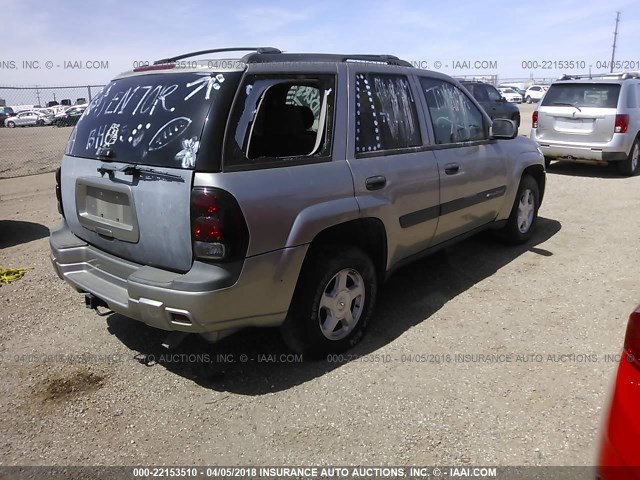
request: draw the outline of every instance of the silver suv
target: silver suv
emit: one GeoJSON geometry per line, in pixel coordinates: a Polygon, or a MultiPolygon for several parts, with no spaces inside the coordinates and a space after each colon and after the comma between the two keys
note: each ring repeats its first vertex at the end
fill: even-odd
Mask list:
{"type": "Polygon", "coordinates": [[[543,158],[533,141],[516,135],[513,121],[499,118],[493,122],[460,84],[446,75],[412,68],[409,63],[390,56],[352,56],[317,54],[284,54],[274,48],[259,48],[237,60],[184,60],[213,50],[166,59],[118,76],[93,99],[72,133],[57,175],[57,195],[64,222],[50,237],[53,265],[59,276],[85,295],[87,307],[103,307],[172,333],[165,343],[174,344],[186,333],[197,333],[212,341],[247,326],[281,326],[286,342],[297,351],[312,356],[345,350],[361,340],[374,306],[378,285],[398,267],[481,230],[494,228],[510,242],[524,242],[532,236],[545,187],[543,158]]]}
{"type": "Polygon", "coordinates": [[[634,176],[639,172],[638,161],[640,150],[640,75],[636,73],[616,73],[586,76],[564,76],[552,84],[533,114],[532,122],[531,139],[537,142],[545,157],[547,167],[552,160],[594,163],[617,162],[620,173],[627,176],[634,176]]]}

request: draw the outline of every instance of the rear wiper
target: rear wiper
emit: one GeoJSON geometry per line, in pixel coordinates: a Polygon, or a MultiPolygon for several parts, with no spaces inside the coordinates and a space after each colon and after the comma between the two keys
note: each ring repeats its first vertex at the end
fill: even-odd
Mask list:
{"type": "Polygon", "coordinates": [[[577,110],[581,112],[581,109],[577,105],[572,103],[558,102],[553,102],[552,105],[566,106],[570,106],[576,108],[577,110]]]}
{"type": "Polygon", "coordinates": [[[140,166],[136,165],[126,165],[121,171],[126,175],[146,174],[160,176],[173,179],[180,180],[184,179],[179,175],[147,167],[140,166]]]}
{"type": "Polygon", "coordinates": [[[183,181],[183,179],[180,175],[172,174],[171,173],[147,167],[131,164],[123,166],[119,168],[115,166],[104,164],[96,170],[103,176],[106,172],[110,175],[116,172],[121,172],[126,175],[132,175],[132,176],[144,174],[154,175],[183,181]]]}

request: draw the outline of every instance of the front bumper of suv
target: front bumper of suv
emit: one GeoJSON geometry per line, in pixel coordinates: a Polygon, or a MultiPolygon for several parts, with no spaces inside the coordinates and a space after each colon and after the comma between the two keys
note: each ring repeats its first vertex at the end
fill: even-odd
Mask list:
{"type": "Polygon", "coordinates": [[[204,334],[210,340],[216,340],[216,332],[231,331],[250,326],[278,326],[284,321],[307,249],[306,245],[279,250],[251,257],[235,264],[217,265],[196,261],[187,273],[178,273],[138,264],[115,256],[95,248],[74,235],[65,223],[50,235],[51,259],[56,273],[78,291],[92,294],[106,303],[111,310],[160,329],[204,334]]]}

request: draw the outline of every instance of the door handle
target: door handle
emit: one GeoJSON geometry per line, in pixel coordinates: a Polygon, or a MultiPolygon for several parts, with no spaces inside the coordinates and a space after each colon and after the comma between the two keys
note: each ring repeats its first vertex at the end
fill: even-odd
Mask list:
{"type": "Polygon", "coordinates": [[[386,186],[386,177],[381,175],[377,176],[368,177],[365,182],[366,188],[371,191],[381,189],[386,186]]]}
{"type": "Polygon", "coordinates": [[[445,173],[448,175],[453,175],[458,173],[460,168],[458,164],[449,164],[445,165],[445,173]]]}

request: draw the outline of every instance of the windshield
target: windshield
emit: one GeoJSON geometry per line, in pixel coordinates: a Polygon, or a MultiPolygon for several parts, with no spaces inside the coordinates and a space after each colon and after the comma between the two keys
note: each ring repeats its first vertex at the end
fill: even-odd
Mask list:
{"type": "Polygon", "coordinates": [[[589,84],[585,83],[559,83],[551,86],[547,92],[542,103],[543,106],[551,106],[572,105],[578,107],[616,108],[620,91],[620,85],[612,83],[589,84]]]}
{"type": "MultiPolygon", "coordinates": [[[[70,138],[66,153],[72,156],[129,163],[194,169],[201,136],[209,110],[227,90],[234,91],[240,76],[239,72],[204,73],[178,73],[139,75],[116,80],[107,85],[91,102],[84,112],[70,138]]],[[[71,114],[81,111],[82,107],[74,107],[65,113],[71,114]]]]}

